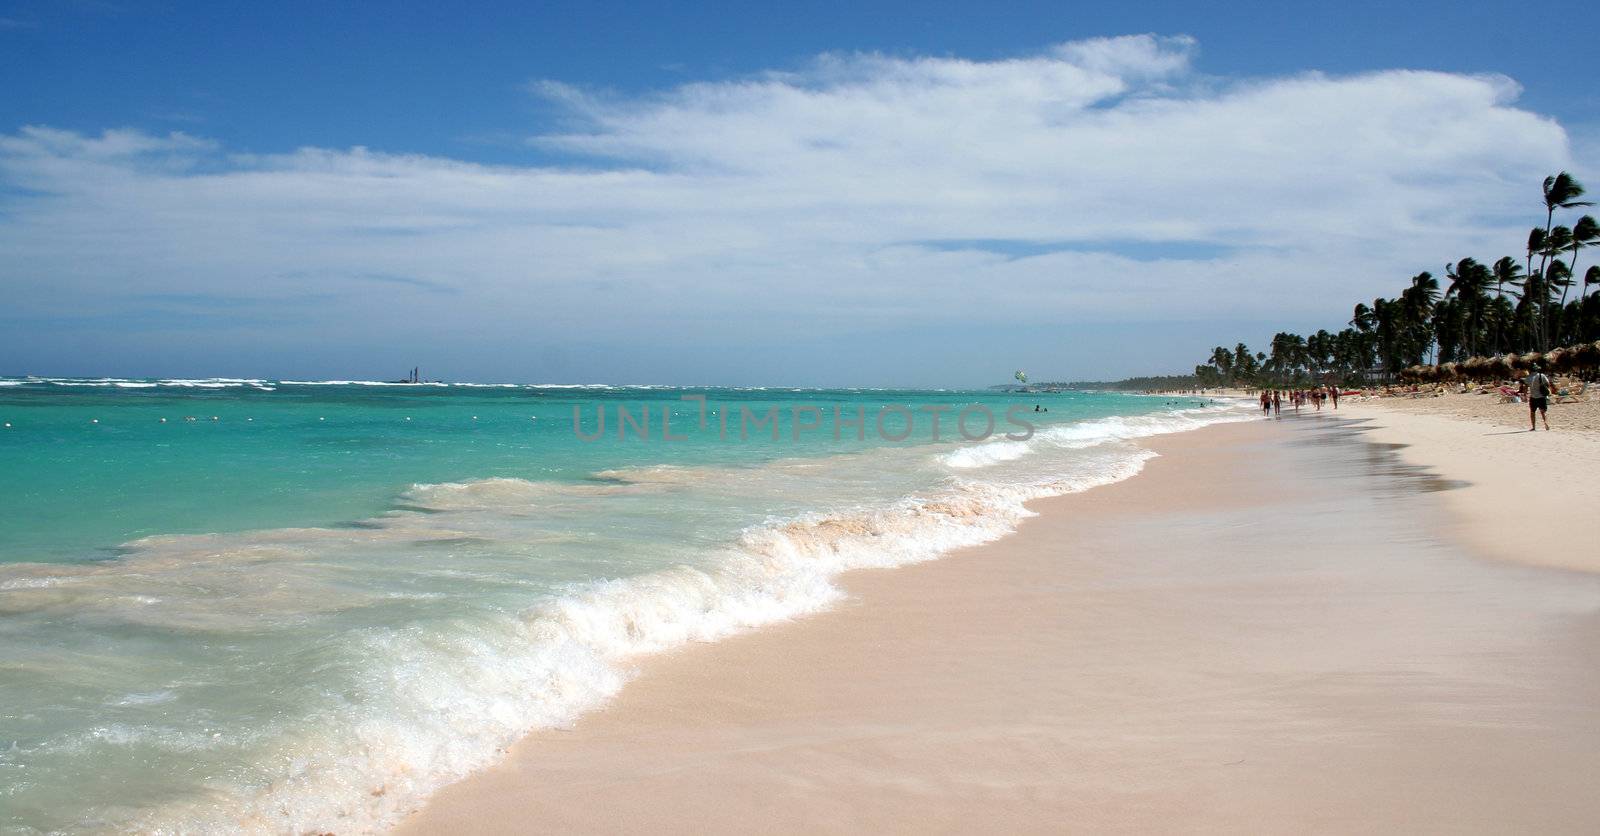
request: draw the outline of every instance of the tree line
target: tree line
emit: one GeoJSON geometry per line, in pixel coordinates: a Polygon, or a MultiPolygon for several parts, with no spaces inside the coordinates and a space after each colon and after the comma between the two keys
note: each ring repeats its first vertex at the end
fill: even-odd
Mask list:
{"type": "Polygon", "coordinates": [[[1152,391],[1197,389],[1202,385],[1194,375],[1162,375],[1133,377],[1116,381],[1094,381],[1044,382],[1033,384],[1033,388],[1041,390],[1094,390],[1117,391],[1152,391]]]}
{"type": "Polygon", "coordinates": [[[1578,279],[1581,252],[1600,243],[1600,224],[1586,213],[1567,226],[1555,221],[1593,203],[1581,199],[1586,189],[1565,170],[1543,180],[1544,225],[1532,227],[1520,256],[1504,256],[1487,264],[1470,257],[1446,264],[1440,277],[1426,271],[1413,276],[1397,296],[1355,304],[1351,320],[1339,331],[1320,330],[1306,337],[1285,331],[1275,334],[1267,351],[1253,351],[1242,342],[1231,349],[1218,345],[1194,373],[1201,386],[1298,386],[1334,382],[1344,385],[1393,380],[1409,367],[1463,362],[1470,358],[1538,352],[1600,340],[1600,293],[1589,292],[1600,285],[1600,264],[1589,265],[1578,279]]]}

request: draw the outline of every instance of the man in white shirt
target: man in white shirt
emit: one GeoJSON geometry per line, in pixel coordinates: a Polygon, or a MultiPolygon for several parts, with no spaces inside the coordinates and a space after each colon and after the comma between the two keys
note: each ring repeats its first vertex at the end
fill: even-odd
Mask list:
{"type": "Polygon", "coordinates": [[[1547,407],[1551,388],[1550,379],[1542,372],[1543,364],[1536,364],[1533,370],[1523,382],[1527,392],[1530,415],[1530,431],[1537,431],[1536,415],[1543,419],[1546,431],[1550,430],[1548,422],[1547,407]]]}

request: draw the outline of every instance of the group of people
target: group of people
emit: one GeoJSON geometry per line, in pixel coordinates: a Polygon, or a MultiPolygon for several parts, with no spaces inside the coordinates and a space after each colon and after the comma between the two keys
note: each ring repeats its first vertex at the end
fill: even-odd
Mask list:
{"type": "Polygon", "coordinates": [[[1326,403],[1331,402],[1332,408],[1337,409],[1340,392],[1337,387],[1328,386],[1309,389],[1283,390],[1274,389],[1261,391],[1259,399],[1264,416],[1281,416],[1282,408],[1286,399],[1296,413],[1304,406],[1309,405],[1320,411],[1326,403]]]}
{"type": "MultiPolygon", "coordinates": [[[[1286,399],[1297,413],[1302,406],[1309,405],[1320,411],[1325,403],[1331,402],[1332,408],[1337,409],[1340,392],[1336,385],[1309,389],[1285,390],[1272,389],[1261,391],[1259,401],[1264,416],[1280,416],[1286,399]]],[[[1548,404],[1555,388],[1543,364],[1536,364],[1529,374],[1519,382],[1518,396],[1526,399],[1529,409],[1530,430],[1536,430],[1542,418],[1546,431],[1550,429],[1548,421],[1548,404]]]]}

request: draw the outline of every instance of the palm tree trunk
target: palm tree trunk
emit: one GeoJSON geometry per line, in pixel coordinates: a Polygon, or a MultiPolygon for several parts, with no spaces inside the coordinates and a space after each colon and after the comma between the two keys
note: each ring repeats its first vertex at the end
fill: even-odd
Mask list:
{"type": "MultiPolygon", "coordinates": [[[[1507,328],[1497,315],[1494,319],[1494,351],[1497,355],[1506,350],[1506,341],[1501,340],[1501,333],[1507,328]]],[[[1504,291],[1506,283],[1496,278],[1494,282],[1494,301],[1498,302],[1507,297],[1504,291]]],[[[1500,306],[1496,304],[1494,311],[1499,312],[1500,306]]]]}
{"type": "MultiPolygon", "coordinates": [[[[1549,335],[1548,331],[1549,309],[1549,289],[1546,272],[1549,257],[1548,254],[1541,254],[1541,276],[1546,279],[1543,285],[1543,298],[1539,299],[1540,324],[1539,322],[1540,351],[1548,350],[1549,335]]],[[[1545,235],[1547,242],[1553,223],[1553,205],[1547,208],[1547,224],[1545,230],[1545,235]]]]}
{"type": "MultiPolygon", "coordinates": [[[[1572,263],[1572,267],[1568,279],[1568,286],[1563,288],[1562,295],[1562,307],[1564,308],[1566,296],[1568,290],[1573,282],[1582,280],[1577,268],[1577,257],[1579,250],[1582,245],[1575,240],[1572,249],[1573,254],[1572,263]]],[[[1580,302],[1586,292],[1586,288],[1580,288],[1580,302]]]]}
{"type": "Polygon", "coordinates": [[[1527,289],[1527,284],[1532,276],[1531,265],[1532,252],[1530,250],[1525,261],[1524,292],[1525,294],[1527,289]]]}
{"type": "Polygon", "coordinates": [[[1472,332],[1470,336],[1470,344],[1469,356],[1481,356],[1483,339],[1483,317],[1484,301],[1480,298],[1473,303],[1472,332]]]}

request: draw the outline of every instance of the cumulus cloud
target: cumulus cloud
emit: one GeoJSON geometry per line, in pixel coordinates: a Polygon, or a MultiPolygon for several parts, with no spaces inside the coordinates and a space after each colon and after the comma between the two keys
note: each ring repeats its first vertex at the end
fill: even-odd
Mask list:
{"type": "MultiPolygon", "coordinates": [[[[561,129],[529,137],[531,146],[564,163],[518,167],[348,149],[305,148],[288,154],[245,155],[195,137],[112,130],[95,137],[34,126],[0,138],[0,287],[9,301],[12,350],[72,330],[75,318],[136,318],[151,299],[205,295],[259,302],[255,328],[197,319],[218,346],[315,339],[334,349],[422,339],[430,352],[468,363],[495,356],[501,375],[541,377],[536,347],[578,341],[616,357],[712,327],[725,336],[810,340],[891,331],[905,336],[872,369],[891,368],[937,342],[1006,327],[1198,320],[1222,323],[1247,318],[1338,322],[1352,301],[1388,292],[1412,272],[1460,256],[1509,254],[1536,212],[1538,180],[1575,162],[1562,126],[1514,106],[1520,88],[1507,78],[1396,70],[1341,77],[1213,78],[1198,72],[1191,39],[1139,36],[1062,44],[1033,55],[990,61],[860,54],[822,56],[799,70],[678,86],[646,96],[619,96],[548,81],[531,88],[563,111],[561,129]],[[452,348],[485,340],[500,348],[481,357],[452,348]],[[506,363],[522,348],[531,351],[524,374],[506,363]]],[[[813,358],[808,381],[860,382],[842,358],[813,358]]],[[[680,379],[710,380],[735,367],[698,354],[680,379]]],[[[570,374],[617,377],[619,366],[599,358],[570,374]]],[[[1077,371],[1097,370],[1076,345],[1077,371]]]]}

